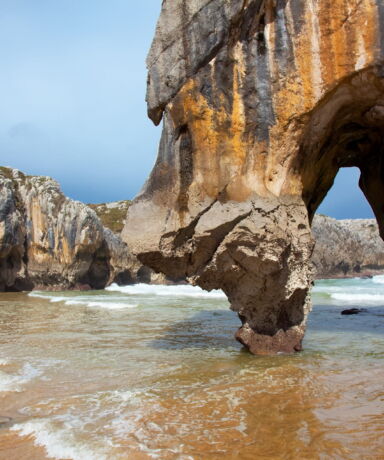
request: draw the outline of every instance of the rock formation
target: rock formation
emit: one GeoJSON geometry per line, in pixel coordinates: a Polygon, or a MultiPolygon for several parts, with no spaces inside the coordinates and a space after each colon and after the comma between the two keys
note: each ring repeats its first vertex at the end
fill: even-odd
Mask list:
{"type": "Polygon", "coordinates": [[[108,228],[116,234],[120,234],[123,228],[128,209],[132,201],[126,200],[121,201],[104,203],[94,204],[88,204],[87,206],[94,210],[101,221],[104,227],[108,228]]]}
{"type": "MultiPolygon", "coordinates": [[[[312,224],[312,233],[315,240],[315,245],[312,257],[316,278],[320,279],[329,278],[371,276],[384,273],[384,243],[379,234],[377,223],[374,219],[356,219],[338,220],[322,215],[315,215],[312,224]]],[[[172,282],[172,281],[141,264],[137,259],[135,260],[119,236],[123,228],[128,208],[132,203],[128,200],[115,202],[87,205],[94,210],[100,219],[108,235],[106,239],[109,245],[112,258],[111,264],[118,274],[115,280],[120,284],[128,284],[136,282],[141,282],[155,284],[172,282]]]]}
{"type": "Polygon", "coordinates": [[[57,182],[47,177],[35,176],[27,176],[15,169],[0,168],[0,291],[9,290],[29,290],[34,288],[55,289],[76,289],[89,287],[99,289],[114,281],[124,284],[138,279],[137,272],[143,267],[130,253],[125,243],[108,229],[105,229],[94,211],[82,203],[68,199],[63,195],[57,182]]]}
{"type": "MultiPolygon", "coordinates": [[[[384,273],[384,242],[380,237],[376,219],[352,219],[340,220],[316,214],[312,223],[312,233],[315,240],[315,245],[311,260],[314,266],[317,279],[371,276],[384,273]]],[[[141,282],[155,284],[172,282],[134,259],[132,255],[119,237],[124,225],[124,221],[131,202],[130,200],[116,202],[87,205],[95,211],[105,228],[106,236],[112,258],[111,264],[118,274],[115,280],[121,284],[128,284],[136,282],[141,282]]]]}
{"type": "Polygon", "coordinates": [[[317,278],[357,277],[381,274],[384,272],[384,241],[380,238],[377,224],[375,220],[371,219],[358,219],[338,220],[321,215],[316,215],[313,220],[312,231],[316,242],[312,259],[315,269],[317,278]]]}
{"type": "Polygon", "coordinates": [[[372,207],[384,237],[384,170],[382,148],[384,117],[384,40],[384,3],[379,0],[232,0],[165,0],[148,60],[148,114],[156,125],[163,119],[163,131],[157,162],[143,190],[129,209],[123,238],[145,264],[174,278],[184,278],[207,289],[223,289],[242,322],[236,338],[255,354],[300,351],[310,304],[310,292],[313,276],[310,266],[313,243],[310,227],[314,213],[331,186],[339,168],[357,165],[361,172],[360,186],[372,207]]]}
{"type": "Polygon", "coordinates": [[[143,265],[128,249],[126,244],[122,241],[120,235],[124,225],[128,209],[131,204],[131,200],[122,200],[124,201],[102,203],[98,204],[88,204],[89,207],[94,210],[105,228],[105,234],[107,243],[110,249],[111,257],[111,263],[115,272],[115,276],[114,281],[122,285],[137,283],[160,284],[169,284],[174,282],[162,274],[156,272],[147,266],[143,265]]]}

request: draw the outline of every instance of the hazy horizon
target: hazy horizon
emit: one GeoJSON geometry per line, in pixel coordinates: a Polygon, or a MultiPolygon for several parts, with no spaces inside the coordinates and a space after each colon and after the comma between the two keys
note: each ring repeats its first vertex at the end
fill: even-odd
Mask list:
{"type": "MultiPolygon", "coordinates": [[[[0,94],[3,110],[0,114],[0,137],[1,165],[15,167],[28,174],[51,176],[59,182],[64,193],[73,199],[91,203],[131,199],[139,192],[155,162],[161,129],[155,127],[147,117],[145,100],[146,80],[145,58],[150,46],[161,5],[161,0],[149,0],[145,2],[128,4],[122,0],[111,0],[108,4],[99,0],[78,2],[39,0],[32,2],[25,0],[2,0],[0,7],[0,41],[8,45],[0,48],[3,71],[0,77],[0,94]]],[[[373,217],[373,213],[357,185],[359,173],[354,169],[339,172],[334,186],[318,211],[339,218],[373,217]]]]}

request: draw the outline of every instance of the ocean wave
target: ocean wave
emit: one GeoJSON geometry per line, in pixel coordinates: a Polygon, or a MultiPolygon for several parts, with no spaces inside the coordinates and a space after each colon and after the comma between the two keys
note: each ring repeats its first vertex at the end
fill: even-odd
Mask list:
{"type": "MultiPolygon", "coordinates": [[[[75,298],[61,296],[57,296],[36,292],[31,292],[29,296],[48,300],[52,303],[56,303],[61,302],[68,306],[83,306],[91,308],[98,308],[114,310],[135,308],[139,305],[135,304],[131,304],[124,302],[115,302],[111,299],[107,297],[103,300],[94,301],[95,296],[87,296],[75,298]]],[[[118,300],[124,300],[120,296],[118,300]]]]}
{"type": "Polygon", "coordinates": [[[378,284],[384,284],[384,275],[377,275],[379,276],[375,276],[372,278],[372,282],[378,284]]]}
{"type": "Polygon", "coordinates": [[[331,294],[331,298],[332,298],[336,300],[341,300],[347,302],[351,302],[355,303],[364,302],[384,303],[384,294],[377,294],[359,293],[353,294],[355,293],[347,293],[343,292],[345,293],[335,293],[331,294]]]}
{"type": "Polygon", "coordinates": [[[113,284],[105,289],[108,291],[119,292],[130,295],[147,295],[166,296],[187,297],[210,298],[226,298],[225,294],[221,290],[205,291],[198,286],[186,285],[156,285],[140,284],[125,286],[118,286],[117,284],[113,284]]]}
{"type": "Polygon", "coordinates": [[[106,302],[98,301],[76,300],[68,300],[64,302],[66,305],[71,306],[82,305],[86,306],[90,308],[99,308],[115,310],[116,309],[126,309],[135,308],[139,305],[135,304],[120,303],[106,302]]]}
{"type": "Polygon", "coordinates": [[[68,299],[68,297],[60,296],[56,296],[49,294],[44,293],[39,291],[33,291],[28,294],[29,297],[45,299],[48,300],[53,303],[60,302],[64,301],[68,299]]]}
{"type": "Polygon", "coordinates": [[[21,436],[33,436],[35,446],[43,446],[50,458],[78,460],[104,460],[126,458],[125,454],[121,456],[115,449],[121,447],[120,443],[115,443],[110,433],[117,435],[117,428],[124,426],[125,431],[121,434],[120,438],[137,430],[137,420],[142,414],[143,399],[148,395],[144,390],[120,390],[102,391],[94,393],[75,395],[64,401],[55,401],[50,399],[40,402],[38,409],[36,406],[24,408],[21,412],[26,416],[33,417],[33,419],[15,425],[10,428],[21,436]],[[99,425],[100,429],[96,432],[90,432],[90,428],[95,424],[99,425]],[[42,418],[42,413],[46,417],[50,411],[56,412],[50,414],[48,418],[42,418]],[[123,415],[127,412],[128,407],[128,416],[123,415]]]}
{"type": "Polygon", "coordinates": [[[341,287],[320,288],[312,289],[312,293],[316,296],[321,296],[332,297],[335,295],[351,295],[355,296],[376,295],[384,295],[384,291],[382,289],[366,288],[362,288],[351,286],[352,287],[340,286],[341,287]]]}
{"type": "MultiPolygon", "coordinates": [[[[34,379],[42,374],[41,370],[37,369],[28,363],[26,363],[21,370],[20,374],[10,374],[4,371],[0,371],[0,392],[19,392],[23,391],[22,386],[34,379]]],[[[6,365],[7,363],[2,364],[6,365]]]]}
{"type": "Polygon", "coordinates": [[[75,438],[74,431],[71,427],[70,421],[66,421],[65,428],[57,428],[53,422],[42,420],[34,420],[23,423],[14,425],[10,429],[17,432],[21,436],[33,436],[35,445],[37,446],[44,447],[49,457],[60,459],[85,460],[107,460],[110,458],[105,450],[101,448],[97,449],[92,448],[90,445],[80,441],[75,438]]]}

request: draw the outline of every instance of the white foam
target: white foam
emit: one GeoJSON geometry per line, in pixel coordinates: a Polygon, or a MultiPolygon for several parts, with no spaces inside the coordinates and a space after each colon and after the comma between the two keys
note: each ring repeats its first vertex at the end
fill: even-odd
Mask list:
{"type": "Polygon", "coordinates": [[[336,300],[340,300],[353,303],[366,302],[380,303],[380,304],[384,303],[384,294],[377,294],[359,293],[355,294],[341,293],[333,293],[335,294],[331,294],[331,297],[336,300]]]}
{"type": "Polygon", "coordinates": [[[113,310],[124,309],[128,309],[135,308],[139,305],[135,304],[121,303],[106,302],[102,302],[98,301],[98,302],[93,301],[81,300],[69,300],[65,302],[66,305],[71,306],[83,305],[90,308],[100,308],[113,310]]]}
{"type": "Polygon", "coordinates": [[[355,285],[353,284],[348,286],[344,285],[335,286],[327,285],[316,285],[312,290],[313,293],[331,294],[338,293],[364,293],[377,292],[377,287],[370,285],[355,285]]]}
{"type": "Polygon", "coordinates": [[[35,439],[34,443],[38,446],[44,447],[49,457],[60,459],[85,460],[107,460],[111,458],[104,449],[92,449],[89,444],[76,440],[74,433],[76,431],[71,428],[70,422],[65,423],[65,428],[56,428],[52,422],[41,420],[35,420],[24,423],[15,425],[9,429],[17,432],[20,436],[33,436],[35,439]]]}
{"type": "Polygon", "coordinates": [[[355,279],[339,280],[331,280],[317,283],[313,290],[313,294],[328,297],[333,301],[344,302],[358,304],[384,305],[384,276],[380,275],[370,279],[363,279],[359,278],[355,279]]]}
{"type": "Polygon", "coordinates": [[[113,284],[105,289],[108,291],[115,291],[130,295],[150,295],[165,296],[188,297],[211,298],[226,298],[225,294],[220,290],[214,290],[210,292],[204,291],[199,286],[185,285],[156,285],[140,284],[125,286],[118,286],[117,284],[113,284]]]}
{"type": "Polygon", "coordinates": [[[384,284],[384,275],[377,275],[379,276],[375,276],[372,278],[372,282],[378,284],[384,284]]]}
{"type": "Polygon", "coordinates": [[[1,371],[0,372],[0,392],[22,392],[22,386],[42,374],[42,371],[33,367],[33,366],[28,363],[24,365],[19,374],[11,374],[1,371]]]}
{"type": "Polygon", "coordinates": [[[0,358],[0,366],[4,366],[10,363],[9,362],[7,359],[6,359],[0,358]]]}
{"type": "Polygon", "coordinates": [[[53,303],[57,302],[61,302],[67,300],[68,297],[60,296],[56,296],[48,294],[43,293],[39,291],[33,291],[28,294],[28,296],[36,298],[40,298],[48,300],[53,303]]]}
{"type": "Polygon", "coordinates": [[[120,390],[115,390],[110,393],[109,397],[111,400],[121,402],[121,401],[126,402],[134,400],[137,400],[137,396],[141,394],[141,392],[136,391],[124,390],[126,391],[120,390]]]}
{"type": "Polygon", "coordinates": [[[135,304],[131,304],[124,302],[116,302],[108,301],[113,299],[106,298],[107,301],[96,301],[92,300],[96,296],[87,296],[75,298],[60,296],[48,295],[43,293],[35,292],[31,292],[29,296],[37,298],[42,298],[48,300],[52,303],[64,302],[68,306],[85,306],[91,308],[98,308],[114,310],[135,308],[139,305],[135,304]]]}

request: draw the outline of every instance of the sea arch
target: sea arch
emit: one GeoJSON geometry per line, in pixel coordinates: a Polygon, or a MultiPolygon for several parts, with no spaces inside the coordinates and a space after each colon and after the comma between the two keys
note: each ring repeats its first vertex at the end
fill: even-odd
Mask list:
{"type": "Polygon", "coordinates": [[[384,9],[382,1],[336,0],[257,0],[225,2],[221,0],[165,0],[148,60],[148,114],[157,125],[163,119],[163,131],[156,164],[143,190],[129,209],[123,237],[142,263],[176,280],[185,279],[206,289],[223,289],[242,323],[235,337],[254,354],[301,351],[307,316],[311,308],[310,291],[314,276],[310,262],[313,246],[310,224],[315,211],[331,186],[339,167],[356,165],[361,171],[360,186],[376,214],[382,237],[384,207],[382,153],[383,101],[383,27],[384,9]]]}
{"type": "Polygon", "coordinates": [[[299,168],[303,186],[303,199],[307,207],[310,220],[331,187],[340,168],[345,167],[357,167],[361,173],[359,184],[376,217],[382,238],[384,238],[384,81],[381,74],[382,66],[374,66],[355,73],[345,79],[333,90],[322,99],[311,114],[302,141],[296,163],[293,168],[299,168]]]}

